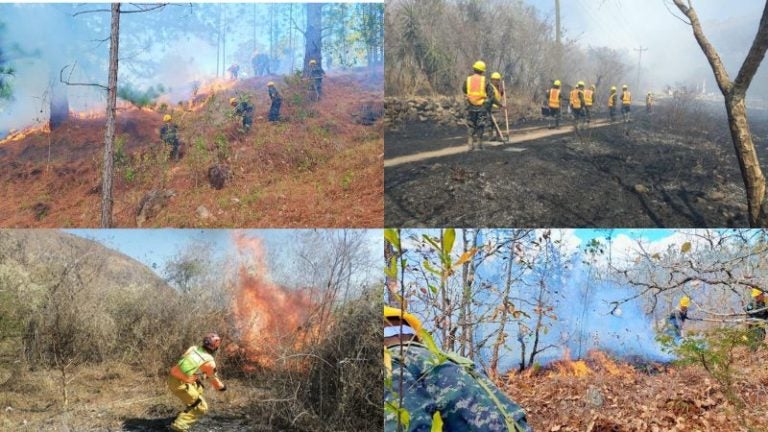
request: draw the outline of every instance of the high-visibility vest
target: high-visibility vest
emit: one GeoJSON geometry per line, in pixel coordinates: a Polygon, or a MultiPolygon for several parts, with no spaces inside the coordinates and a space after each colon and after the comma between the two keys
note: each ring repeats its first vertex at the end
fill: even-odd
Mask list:
{"type": "Polygon", "coordinates": [[[196,374],[202,365],[208,362],[213,362],[214,360],[213,356],[204,350],[203,348],[194,346],[187,350],[177,364],[182,373],[188,376],[192,376],[196,374]]]}
{"type": "Polygon", "coordinates": [[[488,96],[486,90],[486,81],[485,76],[475,74],[468,77],[466,83],[467,91],[467,95],[469,103],[475,106],[482,106],[485,102],[488,96]]]}
{"type": "Polygon", "coordinates": [[[581,107],[581,100],[579,96],[580,92],[580,90],[576,88],[576,89],[571,90],[570,95],[570,103],[573,109],[580,109],[581,107]]]}
{"type": "MultiPolygon", "coordinates": [[[[497,87],[496,86],[492,84],[493,89],[494,93],[495,100],[500,101],[501,101],[501,94],[497,87]]],[[[500,107],[500,105],[497,105],[495,102],[493,106],[496,108],[500,107]]]]}
{"type": "Polygon", "coordinates": [[[549,90],[549,97],[548,104],[549,108],[560,108],[560,89],[556,88],[553,88],[549,90]]]}
{"type": "Polygon", "coordinates": [[[611,108],[615,106],[617,96],[615,92],[614,92],[610,94],[608,101],[608,107],[611,108]]]}
{"type": "Polygon", "coordinates": [[[628,91],[623,91],[622,96],[622,101],[623,105],[631,105],[631,93],[627,90],[628,91]]]}
{"type": "Polygon", "coordinates": [[[585,105],[589,107],[593,106],[593,91],[590,89],[588,89],[584,91],[585,105]]]}

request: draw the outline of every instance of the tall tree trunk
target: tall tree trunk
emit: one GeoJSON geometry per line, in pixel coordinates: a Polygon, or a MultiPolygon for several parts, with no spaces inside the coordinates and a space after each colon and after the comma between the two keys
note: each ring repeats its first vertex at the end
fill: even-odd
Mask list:
{"type": "Polygon", "coordinates": [[[538,346],[540,341],[540,337],[543,326],[544,310],[544,300],[545,284],[542,279],[539,283],[539,290],[536,303],[537,307],[537,315],[536,324],[534,330],[534,338],[528,362],[529,365],[532,365],[538,353],[538,346]]]}
{"type": "Polygon", "coordinates": [[[305,5],[307,18],[305,36],[305,45],[304,68],[306,70],[310,60],[315,59],[318,65],[322,67],[322,9],[325,3],[308,3],[305,5]]]}
{"type": "Polygon", "coordinates": [[[509,316],[508,307],[509,297],[512,285],[512,271],[515,254],[515,243],[510,244],[510,251],[506,271],[506,277],[504,290],[502,294],[501,308],[499,320],[498,332],[492,348],[492,353],[489,368],[490,373],[494,378],[498,376],[498,364],[501,347],[505,344],[506,338],[506,326],[509,316]]]}
{"type": "Polygon", "coordinates": [[[108,92],[107,103],[105,141],[103,164],[101,212],[101,228],[112,228],[113,188],[113,149],[116,125],[116,104],[118,69],[119,32],[120,14],[120,3],[114,3],[111,7],[111,23],[108,92]]]}
{"type": "Polygon", "coordinates": [[[58,72],[52,69],[50,77],[51,87],[51,93],[49,99],[49,128],[52,131],[69,119],[69,106],[67,88],[59,82],[58,72]]]}
{"type": "Polygon", "coordinates": [[[731,81],[718,53],[705,35],[697,14],[689,1],[673,0],[678,9],[689,18],[694,36],[710,64],[719,88],[724,96],[731,136],[740,166],[743,181],[746,189],[750,227],[768,227],[768,198],[766,194],[766,184],[749,128],[745,98],[746,92],[768,49],[768,1],[766,3],[756,35],[749,52],[742,65],[735,81],[731,81]]]}

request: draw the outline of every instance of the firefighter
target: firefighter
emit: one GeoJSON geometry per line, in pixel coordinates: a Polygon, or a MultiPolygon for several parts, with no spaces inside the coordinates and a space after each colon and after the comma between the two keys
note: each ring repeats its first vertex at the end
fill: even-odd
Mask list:
{"type": "Polygon", "coordinates": [[[486,66],[484,62],[478,60],[473,65],[473,74],[468,77],[463,84],[462,89],[467,98],[468,138],[468,145],[470,150],[475,150],[475,140],[479,149],[483,149],[482,139],[486,125],[491,112],[491,107],[495,103],[504,108],[504,103],[496,99],[494,87],[485,77],[486,66]]]}
{"type": "Polygon", "coordinates": [[[322,83],[325,73],[321,66],[317,62],[317,61],[313,59],[309,61],[309,64],[306,76],[312,80],[313,88],[316,96],[316,100],[319,100],[322,96],[322,83]]]}
{"type": "Polygon", "coordinates": [[[584,82],[580,80],[570,93],[570,105],[573,115],[575,123],[575,130],[577,131],[582,128],[584,118],[585,118],[585,108],[584,82]]]}
{"type": "Polygon", "coordinates": [[[172,122],[172,116],[166,113],[163,118],[163,124],[160,130],[160,136],[163,144],[171,146],[171,159],[178,161],[180,157],[180,143],[177,135],[178,131],[178,126],[172,122]]]}
{"type": "Polygon", "coordinates": [[[667,320],[667,329],[666,333],[673,338],[674,342],[677,344],[683,336],[684,322],[689,319],[688,314],[688,309],[690,305],[690,298],[687,296],[683,296],[680,300],[677,307],[669,316],[667,320]]]}
{"type": "Polygon", "coordinates": [[[751,350],[755,351],[764,342],[766,335],[766,326],[768,326],[768,306],[765,292],[757,287],[753,287],[751,291],[751,300],[746,309],[746,313],[751,320],[748,324],[749,341],[751,350]]]}
{"type": "Polygon", "coordinates": [[[632,100],[631,93],[628,88],[628,87],[625,83],[622,87],[622,91],[621,98],[622,105],[621,109],[623,120],[626,124],[630,122],[630,116],[631,104],[632,100]]]}
{"type": "Polygon", "coordinates": [[[608,99],[608,103],[609,113],[610,122],[614,122],[615,118],[617,101],[617,88],[613,85],[610,90],[610,94],[608,99]]]}
{"type": "Polygon", "coordinates": [[[208,406],[203,396],[204,389],[203,382],[207,378],[216,390],[224,392],[227,388],[218,377],[214,357],[221,344],[221,337],[215,333],[209,333],[203,339],[202,346],[191,346],[171,369],[167,380],[167,384],[172,393],[184,403],[186,408],[177,415],[170,428],[175,431],[189,431],[191,426],[208,412],[208,406]]]}
{"type": "Polygon", "coordinates": [[[548,129],[559,128],[561,116],[561,99],[562,99],[560,87],[561,87],[561,80],[555,80],[551,89],[547,93],[549,116],[550,117],[548,129]],[[554,126],[552,125],[554,120],[554,126]]]}
{"type": "Polygon", "coordinates": [[[595,100],[595,91],[596,87],[594,84],[584,91],[584,105],[586,118],[586,122],[589,123],[591,122],[591,114],[594,98],[595,100]]]}
{"type": "MultiPolygon", "coordinates": [[[[491,83],[493,87],[494,91],[494,97],[496,101],[504,101],[504,93],[503,88],[501,84],[502,76],[499,72],[495,72],[491,74],[491,83]]],[[[500,135],[500,130],[495,127],[493,129],[494,139],[498,141],[503,141],[504,137],[500,135]]],[[[502,108],[499,104],[494,102],[492,106],[491,116],[495,112],[502,108]]]]}
{"type": "Polygon", "coordinates": [[[230,73],[230,78],[233,80],[237,80],[239,75],[240,67],[238,64],[234,63],[226,70],[230,73]]]}
{"type": "MultiPolygon", "coordinates": [[[[532,432],[527,423],[525,412],[492,382],[475,363],[456,354],[432,351],[423,344],[419,335],[424,335],[421,322],[414,315],[389,306],[384,306],[384,362],[391,388],[385,387],[385,403],[394,404],[402,397],[402,408],[409,413],[409,424],[405,431],[424,431],[437,430],[432,423],[441,420],[443,431],[478,432],[482,431],[501,432],[532,432]],[[402,380],[403,395],[395,395],[399,390],[402,380]]],[[[398,431],[398,418],[392,411],[386,411],[384,423],[385,432],[398,431]]]]}
{"type": "Polygon", "coordinates": [[[648,92],[646,96],[646,111],[649,115],[652,111],[653,100],[653,96],[652,92],[648,92]]]}
{"type": "Polygon", "coordinates": [[[260,54],[258,50],[254,50],[251,59],[252,66],[254,71],[254,76],[258,76],[267,75],[270,73],[269,60],[269,56],[265,53],[261,53],[260,54]]]}
{"type": "Polygon", "coordinates": [[[238,102],[238,98],[233,97],[229,99],[230,104],[234,109],[231,115],[234,117],[242,117],[242,130],[245,134],[250,130],[253,120],[253,114],[254,108],[252,104],[243,98],[241,98],[238,102]]]}
{"type": "Polygon", "coordinates": [[[268,86],[268,94],[270,98],[271,102],[271,106],[269,112],[268,120],[271,122],[275,122],[279,121],[280,117],[280,110],[282,102],[282,97],[274,82],[269,81],[268,86]]]}

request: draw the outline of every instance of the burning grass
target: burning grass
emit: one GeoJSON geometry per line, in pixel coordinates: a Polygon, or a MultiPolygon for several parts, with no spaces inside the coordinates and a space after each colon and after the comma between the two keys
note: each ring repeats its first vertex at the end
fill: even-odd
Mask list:
{"type": "MultiPolygon", "coordinates": [[[[381,121],[372,126],[357,124],[360,109],[369,109],[383,95],[372,90],[366,73],[327,77],[326,97],[318,103],[309,103],[302,81],[285,83],[277,80],[284,93],[283,115],[289,121],[272,125],[265,120],[269,104],[266,89],[267,78],[232,81],[216,81],[200,87],[196,97],[186,103],[148,108],[122,107],[118,113],[115,185],[115,222],[117,226],[136,227],[136,208],[148,190],[160,188],[174,189],[175,198],[144,226],[209,227],[287,227],[302,226],[347,227],[375,227],[383,224],[383,135],[381,121]],[[239,133],[236,120],[229,118],[228,97],[243,93],[250,95],[256,109],[253,129],[247,134],[239,133]],[[158,133],[164,113],[170,113],[178,124],[184,157],[177,164],[167,160],[167,149],[160,143],[158,133]],[[211,189],[205,177],[208,167],[222,160],[231,167],[232,179],[220,192],[211,189]],[[202,205],[211,217],[200,218],[195,213],[202,205]]],[[[9,168],[0,173],[0,218],[7,227],[93,227],[99,222],[99,178],[103,140],[103,116],[97,111],[76,115],[51,133],[40,130],[26,130],[6,139],[0,146],[0,163],[9,168]],[[44,218],[37,217],[33,209],[39,202],[51,209],[44,218]]]]}
{"type": "Polygon", "coordinates": [[[719,387],[704,370],[697,367],[679,367],[648,362],[631,363],[614,359],[604,352],[592,351],[582,360],[560,360],[536,372],[510,373],[498,383],[528,412],[529,421],[535,430],[558,432],[585,431],[594,432],[611,431],[626,432],[715,430],[725,432],[768,431],[768,401],[765,397],[768,391],[768,371],[764,366],[764,351],[753,353],[742,349],[736,356],[737,368],[740,372],[737,385],[739,395],[747,404],[747,408],[742,410],[730,403],[719,387]]]}

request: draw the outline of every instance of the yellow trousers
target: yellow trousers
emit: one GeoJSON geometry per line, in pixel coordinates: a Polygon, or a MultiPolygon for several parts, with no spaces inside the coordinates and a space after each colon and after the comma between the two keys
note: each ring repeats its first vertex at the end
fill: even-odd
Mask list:
{"type": "Polygon", "coordinates": [[[167,382],[169,388],[173,394],[177,397],[185,404],[186,408],[180,412],[172,424],[171,429],[182,432],[189,431],[191,426],[204,416],[208,410],[208,406],[206,402],[203,398],[203,388],[196,385],[186,383],[172,376],[169,376],[167,382]]]}

